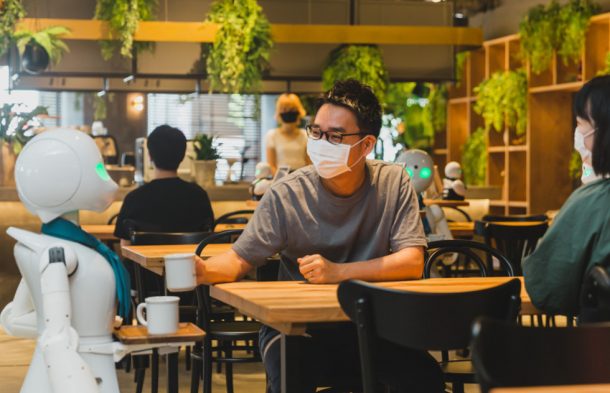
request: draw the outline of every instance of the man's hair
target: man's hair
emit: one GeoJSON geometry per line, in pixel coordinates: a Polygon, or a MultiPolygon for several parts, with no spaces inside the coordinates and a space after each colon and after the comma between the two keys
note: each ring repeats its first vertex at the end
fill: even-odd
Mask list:
{"type": "Polygon", "coordinates": [[[184,158],[186,149],[186,138],[183,132],[176,128],[166,125],[161,125],[154,129],[152,133],[148,136],[147,145],[150,157],[156,168],[166,170],[176,170],[181,162],[184,158]]]}
{"type": "Polygon", "coordinates": [[[610,75],[593,78],[583,86],[581,90],[576,94],[574,102],[574,108],[576,115],[586,120],[595,127],[593,148],[592,153],[592,165],[596,174],[605,176],[610,174],[610,75]]]}
{"type": "Polygon", "coordinates": [[[345,108],[351,111],[355,116],[361,132],[378,137],[379,135],[382,123],[382,111],[380,103],[370,87],[354,79],[349,79],[336,82],[333,87],[318,100],[316,107],[316,112],[325,104],[337,105],[345,108]]]}

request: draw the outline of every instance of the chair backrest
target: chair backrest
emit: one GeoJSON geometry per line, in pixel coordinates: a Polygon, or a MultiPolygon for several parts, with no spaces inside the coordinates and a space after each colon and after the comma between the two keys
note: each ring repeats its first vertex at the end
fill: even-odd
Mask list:
{"type": "Polygon", "coordinates": [[[585,274],[581,290],[580,299],[580,308],[579,323],[610,322],[610,274],[608,264],[609,260],[601,264],[594,264],[585,274]]]}
{"type": "Polygon", "coordinates": [[[508,259],[501,253],[497,250],[483,243],[467,240],[443,240],[431,242],[428,245],[424,270],[424,278],[430,278],[434,271],[443,277],[453,277],[476,276],[484,277],[495,275],[515,276],[513,267],[508,259]],[[498,274],[493,271],[493,260],[493,256],[499,263],[501,268],[502,274],[498,274]],[[478,268],[474,270],[469,268],[473,264],[478,268]]]}
{"type": "Polygon", "coordinates": [[[133,231],[130,236],[131,243],[134,245],[147,245],[170,244],[195,244],[209,236],[212,232],[143,232],[133,231]]]}
{"type": "Polygon", "coordinates": [[[247,224],[250,216],[254,214],[254,210],[239,210],[224,214],[214,221],[212,230],[219,224],[247,224]]]}
{"type": "Polygon", "coordinates": [[[513,266],[515,274],[522,275],[522,271],[521,264],[523,259],[534,251],[539,241],[543,236],[548,228],[548,222],[532,223],[524,223],[524,225],[510,225],[491,222],[475,222],[475,232],[483,235],[487,244],[497,249],[506,256],[513,266]]]}
{"type": "Polygon", "coordinates": [[[117,214],[112,215],[107,222],[107,225],[112,225],[116,224],[117,218],[118,220],[119,213],[115,213],[117,214]]]}
{"type": "Polygon", "coordinates": [[[486,214],[480,221],[493,222],[512,222],[527,221],[531,222],[542,221],[548,221],[548,217],[546,214],[528,215],[496,215],[486,214]]]}
{"type": "Polygon", "coordinates": [[[471,339],[471,327],[474,320],[481,316],[500,319],[515,320],[519,310],[521,283],[517,278],[501,285],[483,290],[453,293],[431,293],[404,291],[384,288],[359,281],[349,281],[341,283],[338,289],[338,298],[343,310],[357,326],[364,388],[365,392],[372,392],[377,379],[373,365],[376,338],[384,339],[398,346],[421,350],[447,350],[467,348],[471,339]]]}
{"type": "Polygon", "coordinates": [[[610,324],[602,324],[565,328],[524,327],[519,325],[485,319],[476,320],[473,328],[472,357],[478,380],[484,393],[495,387],[506,387],[610,383],[610,324]]]}

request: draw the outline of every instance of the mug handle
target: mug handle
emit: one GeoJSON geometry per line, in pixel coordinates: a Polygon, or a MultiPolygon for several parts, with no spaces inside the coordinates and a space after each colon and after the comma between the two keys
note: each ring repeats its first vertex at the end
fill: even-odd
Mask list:
{"type": "Polygon", "coordinates": [[[143,313],[143,309],[146,308],[146,303],[141,303],[137,306],[136,313],[136,317],[139,323],[143,325],[144,326],[148,326],[146,319],[144,317],[143,313]]]}

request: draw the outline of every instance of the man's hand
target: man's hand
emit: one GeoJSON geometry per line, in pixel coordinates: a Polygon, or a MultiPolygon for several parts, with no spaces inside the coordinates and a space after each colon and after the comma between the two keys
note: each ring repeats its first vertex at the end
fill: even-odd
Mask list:
{"type": "Polygon", "coordinates": [[[221,254],[204,260],[197,256],[195,258],[197,284],[211,284],[231,282],[239,280],[254,267],[232,250],[221,254]]]}
{"type": "Polygon", "coordinates": [[[343,281],[342,275],[343,267],[341,264],[334,263],[318,254],[313,255],[308,255],[297,259],[299,266],[300,273],[303,275],[308,282],[317,284],[336,283],[343,281]]]}
{"type": "Polygon", "coordinates": [[[206,279],[207,273],[206,274],[207,271],[204,260],[198,256],[195,256],[195,263],[196,271],[197,283],[200,284],[209,284],[210,282],[206,279]]]}

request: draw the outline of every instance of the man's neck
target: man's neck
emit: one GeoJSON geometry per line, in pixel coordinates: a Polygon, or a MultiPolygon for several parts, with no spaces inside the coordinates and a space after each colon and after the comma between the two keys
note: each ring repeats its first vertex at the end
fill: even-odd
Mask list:
{"type": "Polygon", "coordinates": [[[290,134],[295,132],[295,129],[296,131],[298,127],[297,127],[296,123],[282,123],[279,128],[282,133],[286,134],[290,134]]]}
{"type": "Polygon", "coordinates": [[[155,180],[162,179],[173,178],[178,177],[177,171],[166,170],[157,168],[155,168],[154,174],[154,178],[155,180]]]}
{"type": "Polygon", "coordinates": [[[328,191],[337,196],[342,197],[348,197],[354,194],[362,187],[366,177],[366,172],[367,170],[364,158],[363,160],[354,166],[351,171],[342,174],[336,177],[329,179],[321,178],[322,184],[328,191]]]}

